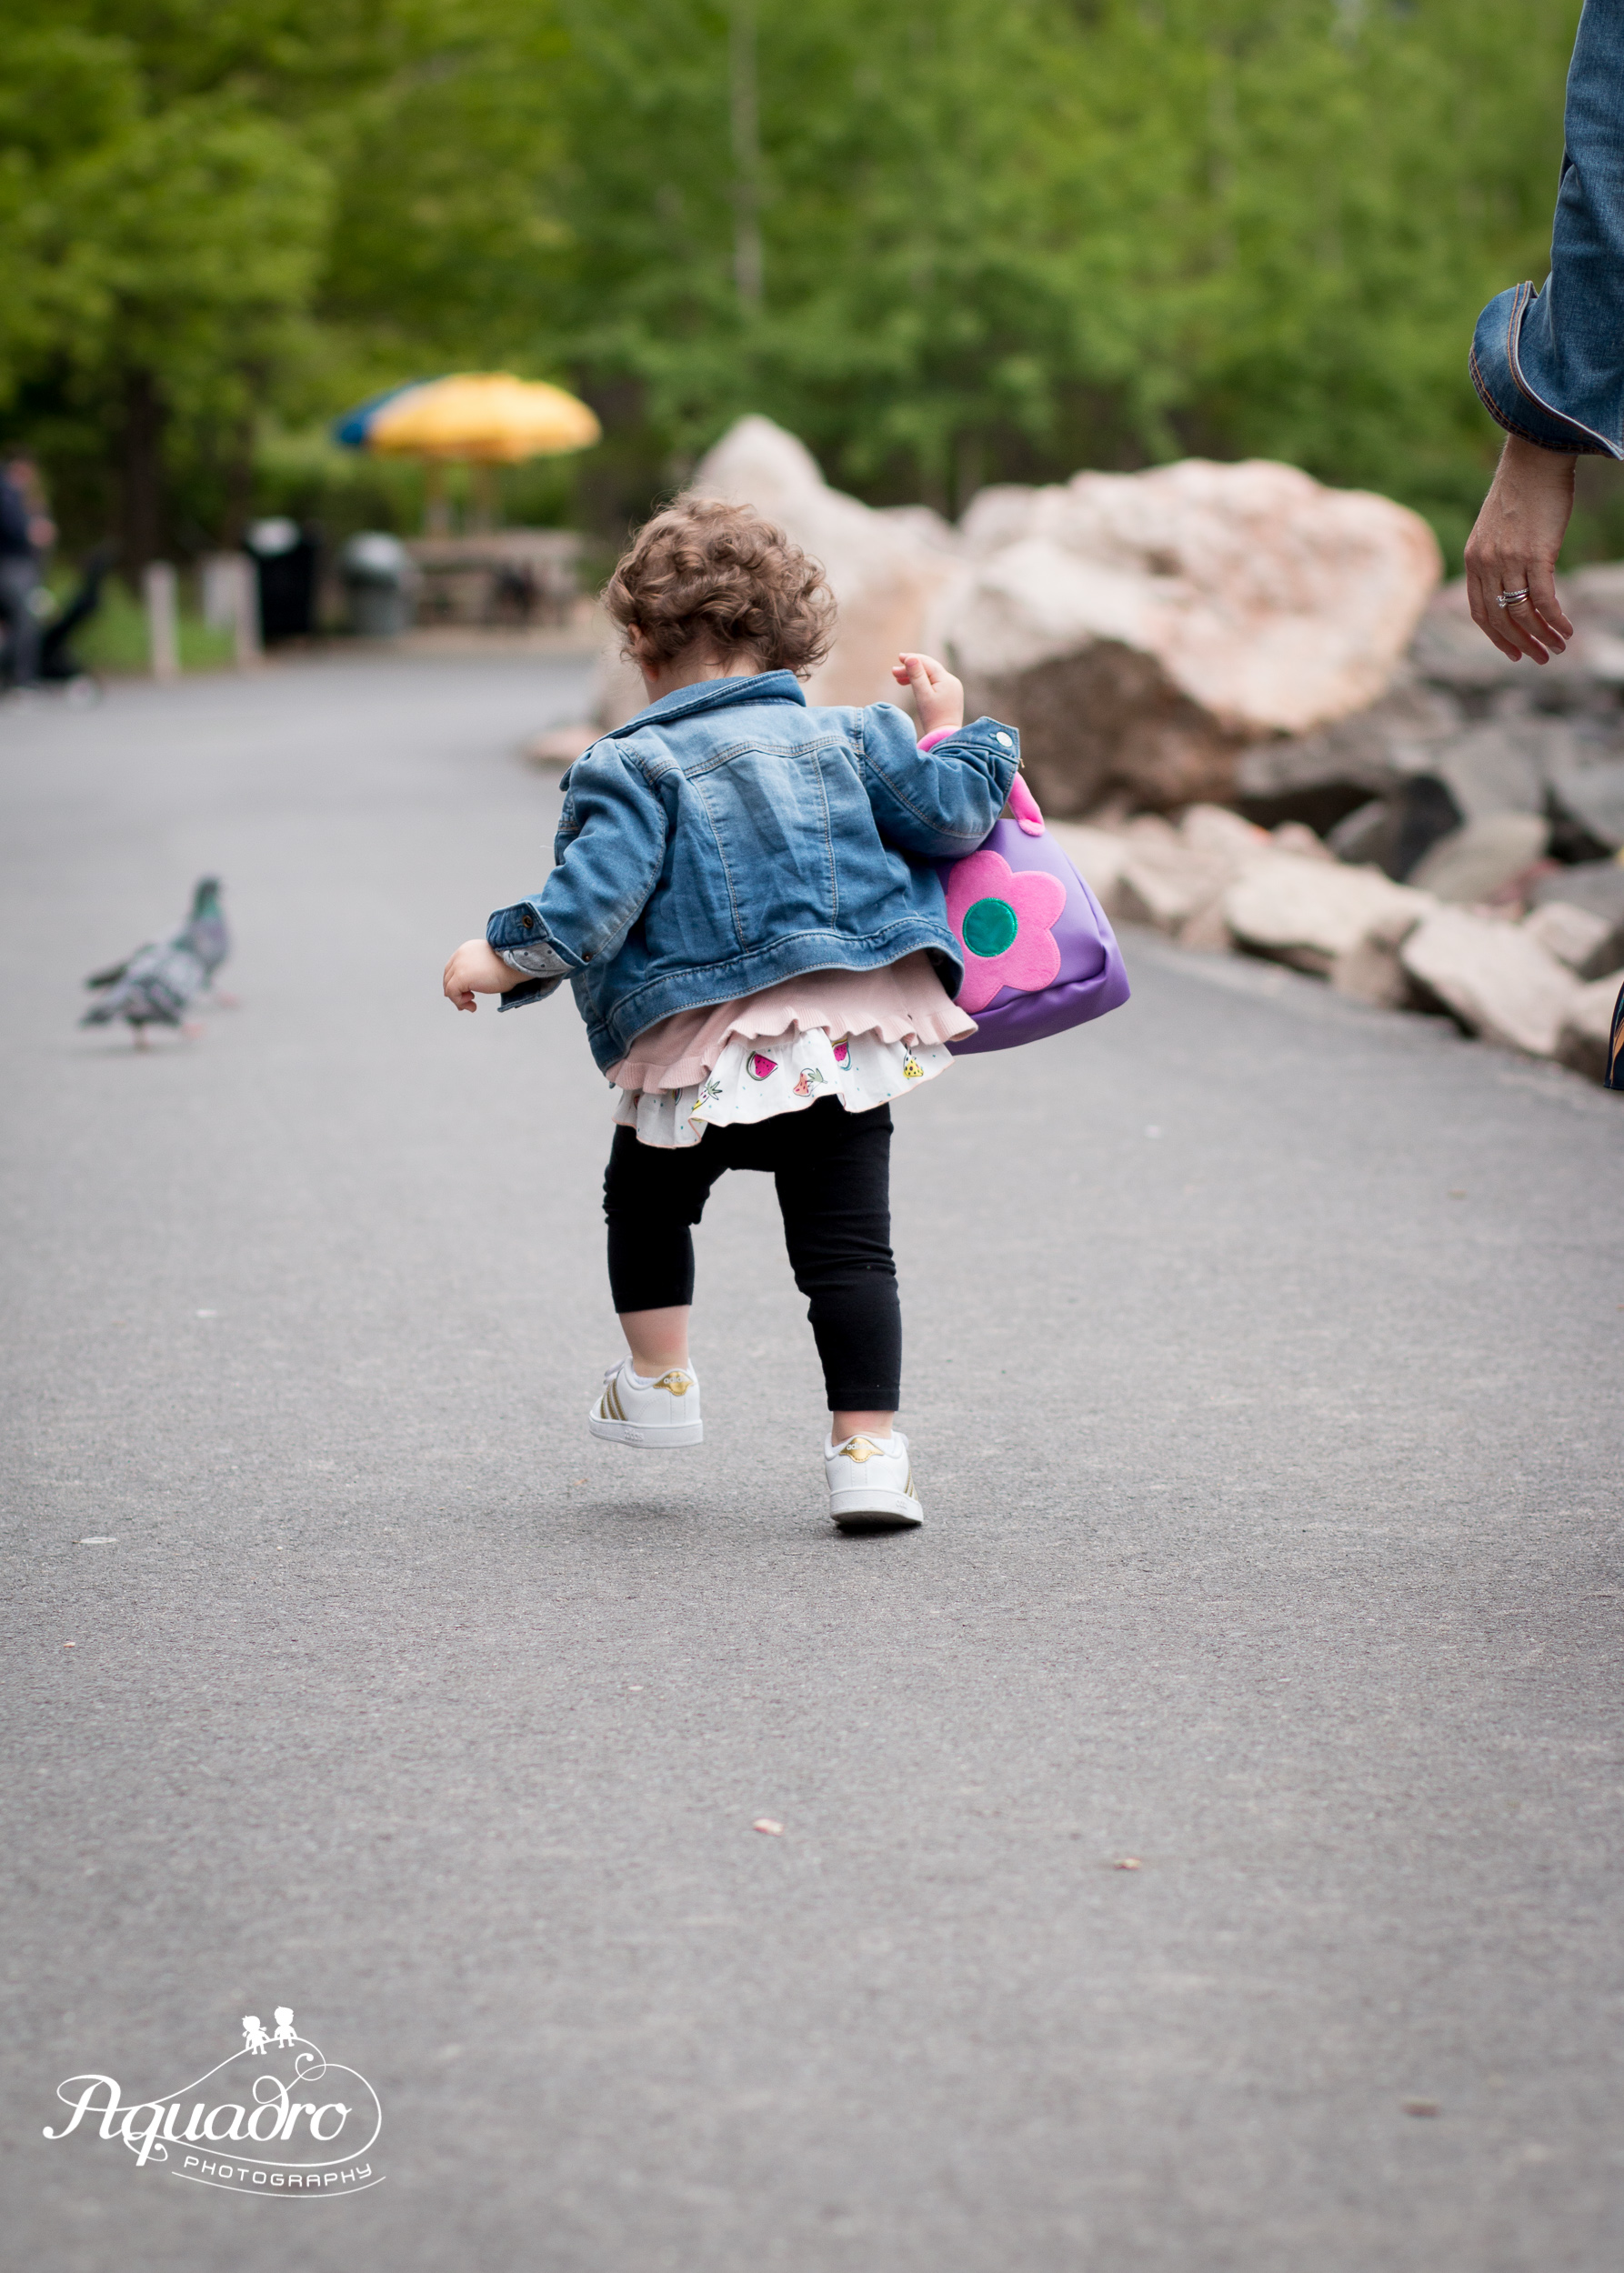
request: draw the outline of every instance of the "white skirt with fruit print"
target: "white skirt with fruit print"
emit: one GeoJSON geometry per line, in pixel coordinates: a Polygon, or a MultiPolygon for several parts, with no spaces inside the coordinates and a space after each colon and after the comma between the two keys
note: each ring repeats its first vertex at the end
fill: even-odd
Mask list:
{"type": "Polygon", "coordinates": [[[618,1091],[614,1117],[617,1124],[635,1127],[640,1143],[672,1149],[698,1144],[707,1126],[756,1122],[804,1109],[823,1097],[837,1096],[847,1112],[866,1112],[911,1091],[952,1063],[947,1046],[900,1040],[887,1043],[871,1032],[833,1039],[825,1029],[814,1028],[762,1039],[731,1036],[706,1081],[675,1090],[618,1091]]]}

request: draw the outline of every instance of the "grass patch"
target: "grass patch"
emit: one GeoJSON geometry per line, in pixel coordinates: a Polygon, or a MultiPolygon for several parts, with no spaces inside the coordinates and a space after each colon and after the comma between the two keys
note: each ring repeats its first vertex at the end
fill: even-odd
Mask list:
{"type": "MultiPolygon", "coordinates": [[[[98,612],[72,636],[71,646],[88,669],[111,676],[148,674],[151,666],[145,607],[121,579],[111,576],[104,585],[98,612]]],[[[231,665],[236,651],[232,630],[208,626],[186,601],[184,584],[176,629],[179,660],[182,672],[216,669],[231,665]]],[[[59,601],[65,600],[73,586],[53,578],[51,587],[59,601]]]]}

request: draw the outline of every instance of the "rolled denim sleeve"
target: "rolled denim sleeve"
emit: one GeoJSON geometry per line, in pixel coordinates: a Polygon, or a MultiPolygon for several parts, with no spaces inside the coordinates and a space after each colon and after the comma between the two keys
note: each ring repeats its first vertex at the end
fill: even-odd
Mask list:
{"type": "Polygon", "coordinates": [[[486,941],[505,959],[534,975],[536,986],[513,990],[516,996],[531,998],[614,951],[646,905],[663,867],[667,829],[667,812],[655,783],[623,745],[606,744],[576,763],[566,777],[565,806],[555,847],[556,865],[539,892],[490,916],[486,941]]]}
{"type": "Polygon", "coordinates": [[[497,1000],[498,1013],[549,998],[571,974],[569,967],[553,948],[546,946],[534,948],[520,947],[497,949],[502,961],[521,976],[521,984],[506,990],[497,1000]]]}
{"type": "Polygon", "coordinates": [[[1479,318],[1470,355],[1470,375],[1486,408],[1503,428],[1555,451],[1624,457],[1624,0],[1585,0],[1567,85],[1564,155],[1552,234],[1550,275],[1540,291],[1526,281],[1496,295],[1479,318]]]}
{"type": "Polygon", "coordinates": [[[912,721],[896,706],[878,703],[860,712],[860,744],[870,802],[882,836],[903,851],[928,859],[949,858],[973,851],[983,842],[1002,810],[1018,766],[1018,737],[1014,728],[985,716],[954,732],[926,751],[919,748],[912,721]]]}

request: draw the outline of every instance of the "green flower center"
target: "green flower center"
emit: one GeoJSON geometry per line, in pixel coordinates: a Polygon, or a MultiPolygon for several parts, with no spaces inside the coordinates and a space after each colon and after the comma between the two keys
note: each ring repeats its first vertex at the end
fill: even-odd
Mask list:
{"type": "Polygon", "coordinates": [[[962,933],[965,946],[977,956],[990,959],[1007,951],[1015,942],[1018,930],[1018,919],[1013,906],[999,897],[985,897],[972,904],[964,916],[962,933]]]}

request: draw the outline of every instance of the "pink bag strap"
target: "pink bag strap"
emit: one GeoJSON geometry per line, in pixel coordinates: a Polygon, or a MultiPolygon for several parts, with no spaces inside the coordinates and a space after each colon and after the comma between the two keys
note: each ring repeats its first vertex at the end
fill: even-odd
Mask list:
{"type": "Polygon", "coordinates": [[[1014,817],[1024,833],[1036,836],[1045,834],[1045,824],[1039,808],[1023,776],[1018,772],[1012,783],[1007,801],[1014,817]]]}

